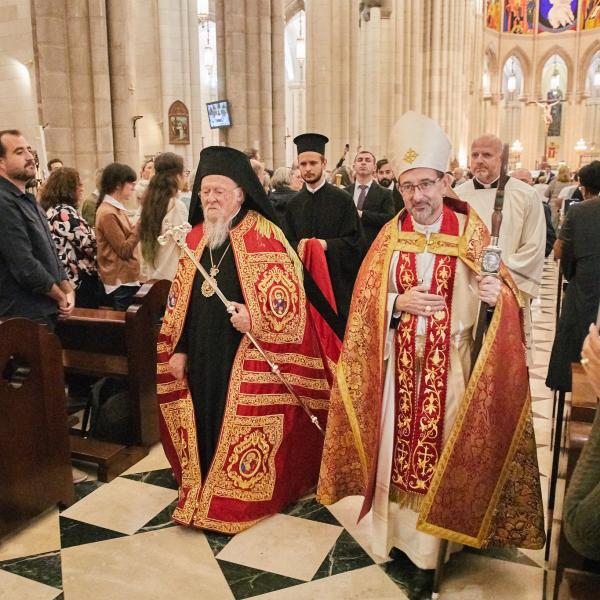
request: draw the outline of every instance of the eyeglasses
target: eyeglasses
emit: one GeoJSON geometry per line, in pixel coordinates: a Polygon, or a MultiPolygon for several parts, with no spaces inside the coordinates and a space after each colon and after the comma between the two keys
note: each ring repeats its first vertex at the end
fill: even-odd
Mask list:
{"type": "Polygon", "coordinates": [[[422,181],[417,184],[412,184],[408,183],[404,184],[400,184],[398,187],[402,193],[408,195],[413,195],[417,188],[423,193],[429,191],[435,184],[441,180],[443,176],[440,176],[434,180],[426,179],[422,181]]]}
{"type": "Polygon", "coordinates": [[[208,199],[212,193],[213,197],[218,200],[225,198],[226,194],[234,190],[239,188],[241,186],[234,186],[236,187],[228,188],[219,187],[211,188],[201,189],[199,194],[202,199],[208,199]]]}

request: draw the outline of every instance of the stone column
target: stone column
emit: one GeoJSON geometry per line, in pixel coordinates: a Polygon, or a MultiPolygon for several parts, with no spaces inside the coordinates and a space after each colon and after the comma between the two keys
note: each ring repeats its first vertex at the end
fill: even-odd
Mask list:
{"type": "Polygon", "coordinates": [[[478,130],[481,118],[480,93],[482,66],[473,56],[483,56],[482,32],[483,28],[482,15],[475,11],[475,3],[458,0],[435,0],[419,3],[402,0],[390,0],[370,9],[370,20],[361,22],[360,40],[365,42],[360,51],[361,67],[358,74],[358,96],[360,119],[360,138],[367,141],[379,156],[386,154],[388,144],[387,135],[396,120],[407,110],[414,110],[432,117],[446,130],[454,145],[453,156],[461,155],[463,164],[466,158],[466,148],[473,130],[478,130]]]}
{"type": "Polygon", "coordinates": [[[66,21],[69,55],[75,164],[83,180],[91,186],[94,181],[95,170],[113,160],[112,136],[108,63],[108,51],[106,35],[106,14],[103,0],[70,0],[66,5],[66,21]]]}
{"type": "Polygon", "coordinates": [[[327,155],[333,166],[341,154],[345,143],[349,143],[354,152],[360,138],[359,119],[360,112],[358,90],[364,83],[359,81],[357,56],[358,52],[358,2],[349,3],[345,0],[317,1],[306,2],[306,122],[308,131],[316,131],[327,135],[330,139],[327,149],[327,155]]]}
{"type": "MultiPolygon", "coordinates": [[[[380,119],[384,103],[384,93],[380,86],[386,71],[386,53],[383,52],[384,44],[382,37],[382,28],[381,8],[371,8],[369,21],[361,23],[358,43],[359,47],[358,58],[358,79],[361,83],[358,87],[360,100],[359,105],[359,138],[358,142],[361,146],[379,156],[382,144],[387,144],[387,134],[382,130],[380,119]]],[[[352,148],[350,159],[354,154],[354,148],[352,148]]]]}
{"type": "Polygon", "coordinates": [[[93,116],[95,127],[95,135],[97,168],[101,168],[110,162],[114,160],[114,153],[110,85],[110,79],[108,55],[107,21],[106,0],[88,0],[88,22],[89,28],[91,73],[93,94],[93,116]]]}
{"type": "Polygon", "coordinates": [[[285,70],[284,47],[285,19],[283,2],[279,0],[271,0],[271,25],[272,31],[270,41],[272,52],[271,76],[272,82],[272,108],[271,115],[272,123],[271,127],[273,139],[272,145],[273,151],[273,168],[287,165],[285,150],[285,137],[286,133],[285,118],[285,70]]]}
{"type": "Polygon", "coordinates": [[[138,158],[137,142],[133,135],[132,119],[136,114],[135,83],[135,48],[132,37],[134,29],[133,14],[133,0],[106,0],[107,12],[109,60],[110,74],[110,87],[112,103],[112,122],[115,160],[137,168],[138,158]]]}
{"type": "Polygon", "coordinates": [[[236,0],[216,0],[218,70],[220,97],[230,100],[232,127],[222,132],[221,141],[240,150],[258,144],[262,159],[268,167],[276,167],[285,164],[285,142],[284,138],[285,122],[285,98],[283,57],[284,49],[283,41],[284,21],[282,0],[257,0],[251,3],[242,3],[236,0]]]}
{"type": "Polygon", "coordinates": [[[75,166],[75,148],[73,136],[72,104],[71,99],[69,69],[69,53],[65,19],[65,0],[32,0],[32,14],[34,50],[38,80],[38,98],[40,122],[46,126],[45,135],[48,158],[59,157],[67,165],[75,166]]]}
{"type": "Polygon", "coordinates": [[[206,112],[206,107],[202,101],[201,92],[199,46],[199,42],[197,16],[197,2],[194,0],[188,2],[187,11],[188,33],[189,38],[190,90],[190,129],[191,145],[189,148],[189,154],[190,158],[188,164],[188,169],[194,169],[197,165],[202,147],[202,114],[206,112]]]}

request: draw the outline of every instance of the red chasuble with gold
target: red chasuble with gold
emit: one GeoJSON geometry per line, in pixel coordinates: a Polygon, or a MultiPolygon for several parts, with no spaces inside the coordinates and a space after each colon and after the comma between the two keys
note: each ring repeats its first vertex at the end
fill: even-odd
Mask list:
{"type": "MultiPolygon", "coordinates": [[[[158,393],[161,434],[164,449],[179,484],[179,501],[172,518],[179,523],[229,533],[242,531],[266,516],[276,513],[306,493],[316,484],[323,442],[322,435],[309,420],[303,409],[272,372],[268,364],[246,337],[242,339],[232,367],[218,446],[209,473],[201,473],[194,410],[187,382],[175,380],[168,372],[168,362],[181,335],[189,302],[196,269],[188,257],[183,255],[169,295],[168,304],[158,343],[158,393]]],[[[279,228],[251,210],[230,233],[231,245],[244,298],[252,323],[251,332],[297,393],[325,427],[330,389],[301,280],[302,270],[279,228]]],[[[201,257],[205,244],[202,235],[202,224],[190,231],[187,242],[197,258],[201,257]]]]}
{"type": "MultiPolygon", "coordinates": [[[[390,495],[418,511],[417,530],[470,546],[508,545],[540,549],[544,543],[543,513],[526,362],[521,308],[517,289],[506,269],[501,267],[502,289],[481,351],[471,373],[452,428],[441,446],[448,344],[444,328],[450,320],[445,310],[430,317],[426,337],[420,386],[415,380],[417,354],[414,342],[415,325],[411,316],[403,313],[396,336],[396,426],[390,495]]],[[[445,295],[448,303],[453,301],[448,295],[456,261],[462,261],[472,273],[479,273],[482,250],[489,244],[489,233],[477,214],[463,201],[444,198],[444,230],[427,238],[421,233],[398,228],[398,216],[383,227],[362,264],[355,286],[348,324],[332,392],[317,497],[324,505],[333,503],[348,495],[365,495],[361,518],[371,509],[377,472],[384,379],[384,348],[389,325],[386,320],[389,269],[393,253],[399,251],[398,271],[399,291],[415,285],[414,254],[427,250],[436,256],[431,292],[445,295]],[[467,216],[460,235],[447,211],[467,216]]]]}

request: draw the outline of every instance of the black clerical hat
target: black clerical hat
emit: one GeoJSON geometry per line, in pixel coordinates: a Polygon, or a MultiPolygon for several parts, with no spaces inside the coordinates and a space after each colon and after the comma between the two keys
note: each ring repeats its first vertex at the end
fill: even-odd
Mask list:
{"type": "Polygon", "coordinates": [[[228,177],[238,184],[245,194],[244,208],[257,211],[273,222],[278,223],[271,204],[262,185],[252,167],[249,158],[243,153],[231,147],[219,146],[210,146],[202,150],[192,190],[189,218],[190,225],[195,225],[204,220],[199,194],[202,180],[206,175],[220,175],[228,177]]]}
{"type": "Polygon", "coordinates": [[[306,133],[296,136],[293,140],[297,147],[297,151],[298,155],[304,152],[310,151],[320,153],[318,154],[325,155],[325,146],[329,140],[326,136],[316,133],[306,133]]]}

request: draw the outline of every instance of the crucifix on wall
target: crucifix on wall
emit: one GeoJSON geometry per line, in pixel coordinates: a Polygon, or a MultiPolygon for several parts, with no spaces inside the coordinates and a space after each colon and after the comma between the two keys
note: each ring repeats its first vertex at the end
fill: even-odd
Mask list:
{"type": "Polygon", "coordinates": [[[548,157],[548,138],[551,136],[557,137],[561,135],[562,115],[561,105],[565,100],[562,99],[562,92],[559,90],[550,90],[548,93],[548,98],[545,102],[535,101],[530,101],[526,104],[535,104],[544,110],[543,114],[545,131],[544,140],[544,150],[543,161],[547,161],[548,157]]]}

